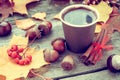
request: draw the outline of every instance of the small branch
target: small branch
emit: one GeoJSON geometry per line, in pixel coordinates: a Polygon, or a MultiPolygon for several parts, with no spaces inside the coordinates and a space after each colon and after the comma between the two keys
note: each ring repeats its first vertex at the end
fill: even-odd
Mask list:
{"type": "Polygon", "coordinates": [[[42,79],[43,80],[54,80],[50,78],[45,78],[45,77],[41,75],[36,73],[31,69],[30,71],[33,75],[38,77],[42,79]]]}

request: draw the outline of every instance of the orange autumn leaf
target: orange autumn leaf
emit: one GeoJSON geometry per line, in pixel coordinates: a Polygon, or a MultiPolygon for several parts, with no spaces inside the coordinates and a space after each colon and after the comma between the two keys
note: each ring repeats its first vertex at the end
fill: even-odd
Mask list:
{"type": "Polygon", "coordinates": [[[46,18],[46,13],[44,12],[38,12],[40,13],[35,13],[35,14],[31,16],[36,19],[43,20],[46,18]]]}
{"type": "Polygon", "coordinates": [[[28,14],[27,10],[26,5],[33,2],[40,1],[38,0],[23,0],[25,1],[21,0],[10,0],[11,4],[13,1],[14,5],[13,8],[14,12],[16,12],[22,14],[28,14]]]}
{"type": "Polygon", "coordinates": [[[21,29],[26,30],[34,26],[35,24],[35,23],[32,19],[28,18],[29,19],[16,20],[15,21],[17,27],[21,29]]]}
{"type": "Polygon", "coordinates": [[[106,2],[102,1],[97,5],[89,5],[91,6],[98,10],[99,14],[99,18],[100,17],[98,21],[99,22],[104,22],[105,23],[109,18],[110,13],[112,12],[113,8],[109,6],[106,2]]]}
{"type": "MultiPolygon", "coordinates": [[[[34,48],[29,48],[26,53],[27,54],[33,55],[32,56],[32,62],[28,65],[24,65],[24,66],[16,64],[17,63],[14,63],[12,59],[8,56],[7,51],[7,49],[11,46],[2,46],[4,47],[0,47],[0,52],[1,50],[0,54],[0,58],[1,56],[0,61],[0,80],[15,80],[17,78],[23,77],[27,77],[27,76],[29,72],[29,70],[39,68],[45,65],[50,64],[48,63],[44,60],[44,57],[43,50],[37,50],[34,48]]],[[[24,40],[21,40],[24,39],[25,38],[21,38],[20,40],[20,37],[18,36],[14,37],[12,38],[12,39],[13,40],[18,40],[18,39],[13,39],[13,38],[19,38],[19,45],[23,45],[22,41],[24,41],[24,40]]],[[[29,40],[27,39],[25,39],[25,40],[29,40]]],[[[28,41],[25,41],[25,43],[26,42],[28,41]]],[[[11,44],[12,41],[10,43],[11,44]]],[[[16,42],[15,43],[16,45],[16,42]]]]}

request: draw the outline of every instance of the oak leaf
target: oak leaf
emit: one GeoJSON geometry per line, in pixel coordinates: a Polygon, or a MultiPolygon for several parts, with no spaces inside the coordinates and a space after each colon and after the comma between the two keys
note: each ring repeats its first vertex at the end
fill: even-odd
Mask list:
{"type": "MultiPolygon", "coordinates": [[[[50,64],[48,63],[44,60],[43,50],[37,50],[34,48],[29,48],[26,53],[27,54],[33,55],[32,56],[32,62],[28,65],[23,65],[25,66],[19,65],[13,62],[11,58],[8,56],[7,51],[7,49],[11,46],[2,46],[4,47],[0,47],[0,52],[1,50],[0,54],[0,58],[1,56],[0,61],[0,80],[15,80],[16,78],[23,77],[27,77],[27,76],[29,72],[29,70],[39,68],[45,65],[50,64]]],[[[27,45],[25,44],[27,43],[23,44],[23,42],[21,41],[28,42],[28,40],[29,39],[25,39],[22,37],[18,36],[14,36],[12,39],[12,41],[11,40],[10,44],[14,44],[14,41],[13,40],[14,40],[18,40],[19,38],[19,43],[20,41],[19,45],[27,45]],[[14,38],[18,38],[17,39],[13,39],[14,38]],[[27,41],[23,41],[26,40],[27,40],[27,41]],[[23,39],[25,40],[22,40],[23,39]]],[[[15,41],[15,45],[16,43],[18,41],[15,41]]]]}
{"type": "Polygon", "coordinates": [[[112,12],[113,8],[109,6],[106,2],[102,1],[97,5],[89,5],[91,6],[98,10],[99,14],[99,18],[98,22],[104,22],[105,23],[109,18],[110,13],[112,12]]]}
{"type": "Polygon", "coordinates": [[[26,30],[34,26],[35,24],[35,23],[32,19],[28,18],[29,19],[16,20],[15,21],[17,27],[23,30],[26,30]]]}

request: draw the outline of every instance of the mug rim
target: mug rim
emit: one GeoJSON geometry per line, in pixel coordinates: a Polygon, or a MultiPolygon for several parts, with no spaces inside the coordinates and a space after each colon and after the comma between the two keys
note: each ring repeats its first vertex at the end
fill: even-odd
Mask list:
{"type": "Polygon", "coordinates": [[[69,6],[68,6],[61,10],[60,15],[60,20],[65,24],[69,25],[73,27],[80,27],[78,26],[82,27],[86,27],[90,26],[94,24],[96,24],[96,22],[97,22],[99,18],[99,14],[97,10],[93,7],[87,5],[79,4],[74,4],[69,6]],[[72,24],[68,22],[67,22],[63,19],[63,15],[69,11],[67,10],[70,10],[74,8],[85,8],[94,12],[96,16],[96,20],[91,23],[82,25],[78,25],[72,24]]]}

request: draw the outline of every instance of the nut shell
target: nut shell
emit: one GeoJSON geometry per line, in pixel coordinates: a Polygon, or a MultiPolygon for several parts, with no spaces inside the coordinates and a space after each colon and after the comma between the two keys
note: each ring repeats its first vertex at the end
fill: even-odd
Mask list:
{"type": "Polygon", "coordinates": [[[3,22],[0,23],[0,36],[6,36],[10,34],[12,30],[12,27],[10,23],[8,22],[3,21],[3,22]]]}
{"type": "Polygon", "coordinates": [[[120,72],[120,66],[119,62],[118,64],[115,58],[115,60],[112,59],[116,56],[116,57],[119,56],[120,56],[120,55],[112,54],[114,55],[109,56],[107,60],[107,65],[108,69],[112,72],[120,72]],[[117,69],[118,67],[119,69],[117,69]]]}
{"type": "Polygon", "coordinates": [[[41,32],[42,36],[49,34],[52,28],[52,23],[49,21],[44,21],[40,23],[38,27],[39,31],[41,32]]]}
{"type": "Polygon", "coordinates": [[[32,40],[36,38],[37,39],[42,37],[41,32],[36,28],[38,27],[34,27],[29,29],[25,32],[27,33],[24,35],[30,39],[28,40],[32,40]]]}
{"type": "Polygon", "coordinates": [[[59,53],[63,53],[65,50],[65,40],[62,38],[57,38],[51,42],[51,44],[54,50],[58,51],[59,53]]]}
{"type": "Polygon", "coordinates": [[[61,66],[63,69],[69,71],[67,70],[72,70],[75,64],[74,63],[73,57],[70,55],[66,55],[68,56],[65,56],[61,63],[61,66]]]}
{"type": "Polygon", "coordinates": [[[44,57],[45,61],[50,62],[54,62],[59,58],[59,54],[56,50],[52,50],[46,49],[42,52],[44,53],[44,57]]]}

